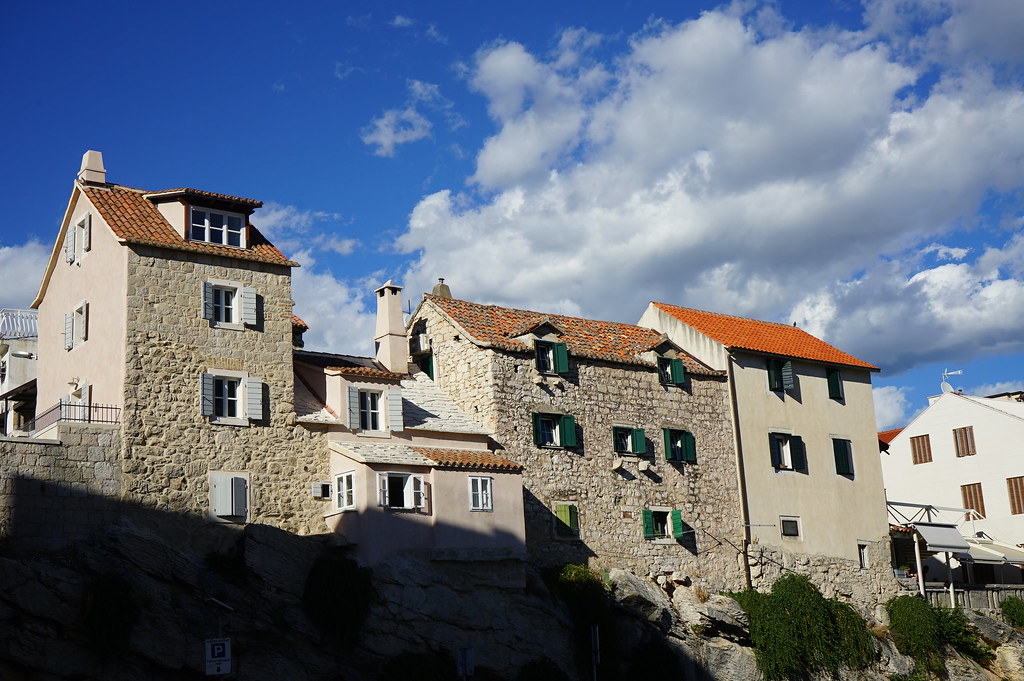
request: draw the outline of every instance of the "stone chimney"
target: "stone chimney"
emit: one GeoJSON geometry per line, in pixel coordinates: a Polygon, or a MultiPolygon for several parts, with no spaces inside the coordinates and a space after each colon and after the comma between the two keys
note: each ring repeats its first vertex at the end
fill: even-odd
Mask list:
{"type": "Polygon", "coordinates": [[[377,310],[375,340],[376,352],[376,359],[383,367],[392,372],[404,374],[408,372],[408,343],[403,316],[402,305],[401,287],[394,284],[392,280],[388,280],[384,285],[375,290],[377,297],[377,310]]]}
{"type": "Polygon", "coordinates": [[[433,288],[431,292],[434,295],[447,298],[452,298],[451,290],[444,282],[444,278],[439,278],[438,283],[433,288]]]}
{"type": "Polygon", "coordinates": [[[78,174],[78,179],[87,184],[105,184],[106,180],[106,172],[103,162],[102,153],[94,150],[89,150],[83,155],[81,168],[78,174]]]}

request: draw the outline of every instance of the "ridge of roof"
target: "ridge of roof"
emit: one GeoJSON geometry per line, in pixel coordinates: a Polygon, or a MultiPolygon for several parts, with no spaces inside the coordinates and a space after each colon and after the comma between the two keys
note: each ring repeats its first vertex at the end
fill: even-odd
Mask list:
{"type": "MultiPolygon", "coordinates": [[[[181,194],[221,200],[256,207],[260,207],[263,205],[262,201],[248,198],[206,191],[193,188],[176,188],[149,192],[139,189],[134,189],[136,191],[142,192],[146,198],[153,196],[164,196],[181,194]]],[[[126,189],[133,189],[118,184],[113,186],[121,186],[126,189]]]]}
{"type": "Polygon", "coordinates": [[[656,308],[727,347],[815,361],[863,368],[878,371],[877,367],[840,350],[800,328],[777,322],[770,322],[656,302],[651,302],[656,308]]]}
{"type": "MultiPolygon", "coordinates": [[[[464,331],[482,345],[511,351],[532,352],[532,347],[512,338],[525,328],[541,320],[556,326],[562,332],[561,339],[571,354],[586,358],[647,367],[653,367],[653,363],[636,356],[641,353],[646,352],[664,340],[659,332],[632,324],[595,320],[477,303],[424,293],[424,300],[433,303],[464,331]]],[[[688,371],[698,375],[721,376],[725,373],[713,370],[683,351],[679,353],[688,371]]]]}
{"type": "Polygon", "coordinates": [[[170,192],[188,192],[194,195],[239,203],[256,207],[263,204],[258,201],[197,190],[168,190],[164,192],[151,192],[115,184],[107,184],[102,186],[86,185],[81,187],[82,191],[97,210],[118,239],[128,243],[166,248],[294,267],[299,265],[285,257],[251,222],[247,222],[248,234],[248,248],[241,248],[187,240],[171,225],[148,196],[161,195],[170,192]]]}
{"type": "Polygon", "coordinates": [[[363,357],[296,349],[293,352],[293,358],[311,365],[349,375],[366,376],[391,380],[400,380],[406,378],[404,374],[394,373],[379,367],[374,358],[363,357]]]}

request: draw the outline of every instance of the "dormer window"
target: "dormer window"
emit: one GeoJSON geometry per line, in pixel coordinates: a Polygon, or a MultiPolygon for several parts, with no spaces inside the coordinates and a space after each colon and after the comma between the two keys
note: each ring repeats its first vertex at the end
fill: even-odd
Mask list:
{"type": "Polygon", "coordinates": [[[562,374],[568,372],[568,357],[566,343],[560,343],[536,340],[535,343],[535,355],[537,371],[543,374],[562,374]]]}
{"type": "Polygon", "coordinates": [[[659,378],[661,383],[665,385],[675,385],[680,386],[685,384],[685,366],[681,359],[662,356],[657,359],[659,378]]]}
{"type": "Polygon", "coordinates": [[[194,241],[200,241],[213,244],[245,248],[244,234],[245,218],[242,214],[220,212],[192,207],[191,212],[190,238],[194,241]]]}

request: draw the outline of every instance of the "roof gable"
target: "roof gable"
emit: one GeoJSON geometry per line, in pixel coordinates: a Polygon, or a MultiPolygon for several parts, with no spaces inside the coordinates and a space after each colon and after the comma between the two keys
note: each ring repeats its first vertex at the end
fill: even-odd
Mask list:
{"type": "Polygon", "coordinates": [[[878,371],[877,367],[847,354],[797,327],[779,323],[769,322],[676,306],[664,303],[652,302],[656,308],[714,340],[726,347],[827,363],[858,367],[878,371]]]}
{"type": "MultiPolygon", "coordinates": [[[[601,321],[481,304],[428,294],[424,294],[424,301],[433,304],[478,344],[510,351],[531,352],[532,347],[515,338],[539,324],[550,325],[561,332],[560,339],[574,356],[634,365],[651,366],[641,355],[663,345],[664,339],[660,332],[630,324],[601,321]]],[[[678,353],[686,365],[687,371],[702,375],[722,375],[684,353],[678,353]]]]}

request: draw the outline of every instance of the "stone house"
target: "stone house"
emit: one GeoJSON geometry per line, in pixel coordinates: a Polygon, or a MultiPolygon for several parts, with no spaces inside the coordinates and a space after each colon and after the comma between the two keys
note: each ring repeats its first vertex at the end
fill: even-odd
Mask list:
{"type": "MultiPolygon", "coordinates": [[[[929,405],[905,427],[889,435],[889,448],[880,457],[887,498],[891,501],[940,507],[941,520],[957,526],[971,548],[956,555],[952,564],[965,568],[953,574],[956,581],[968,583],[1021,583],[1024,553],[1018,546],[1024,542],[1024,466],[1014,452],[1024,437],[1024,393],[1012,393],[989,397],[976,397],[954,392],[946,392],[929,399],[929,405]],[[956,512],[955,508],[971,510],[975,513],[956,512]]],[[[946,568],[937,557],[925,561],[931,579],[941,579],[946,568]]]]}
{"type": "Polygon", "coordinates": [[[419,304],[408,322],[413,360],[464,410],[490,429],[503,457],[523,466],[527,549],[530,561],[541,566],[583,561],[599,568],[624,568],[645,575],[694,581],[712,590],[744,586],[739,504],[726,372],[711,369],[659,333],[636,326],[500,307],[453,299],[443,282],[419,304]]]}
{"type": "Polygon", "coordinates": [[[877,594],[893,587],[885,498],[878,458],[878,445],[871,389],[871,373],[879,369],[835,348],[797,327],[652,302],[637,323],[663,333],[711,368],[726,373],[732,408],[729,416],[735,435],[744,525],[747,529],[755,584],[761,578],[773,579],[780,569],[800,566],[801,570],[821,578],[830,572],[857,586],[842,587],[877,594]]]}

